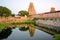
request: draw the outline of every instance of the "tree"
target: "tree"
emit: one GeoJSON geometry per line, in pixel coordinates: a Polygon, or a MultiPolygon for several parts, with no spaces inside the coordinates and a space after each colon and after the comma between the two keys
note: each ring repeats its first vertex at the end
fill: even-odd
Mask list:
{"type": "Polygon", "coordinates": [[[28,11],[23,10],[18,12],[20,13],[17,15],[24,16],[26,15],[27,17],[29,15],[28,11]]]}
{"type": "Polygon", "coordinates": [[[13,17],[15,17],[15,14],[10,15],[13,17]]]}
{"type": "Polygon", "coordinates": [[[11,16],[11,10],[6,7],[0,6],[0,15],[1,17],[4,16],[6,17],[11,16]]]}

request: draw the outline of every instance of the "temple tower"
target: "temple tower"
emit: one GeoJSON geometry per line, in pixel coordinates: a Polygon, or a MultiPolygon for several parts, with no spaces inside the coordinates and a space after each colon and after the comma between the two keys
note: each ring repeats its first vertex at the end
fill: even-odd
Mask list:
{"type": "Polygon", "coordinates": [[[28,9],[29,15],[33,15],[37,13],[36,12],[34,6],[32,2],[31,1],[28,9]]]}

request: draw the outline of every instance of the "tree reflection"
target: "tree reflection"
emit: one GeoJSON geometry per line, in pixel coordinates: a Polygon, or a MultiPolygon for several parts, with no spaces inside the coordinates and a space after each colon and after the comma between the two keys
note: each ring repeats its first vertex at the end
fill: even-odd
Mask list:
{"type": "Polygon", "coordinates": [[[30,28],[25,26],[24,27],[20,27],[19,30],[22,31],[26,31],[30,28]]]}
{"type": "Polygon", "coordinates": [[[35,32],[35,29],[33,25],[28,25],[30,26],[24,25],[26,26],[21,25],[23,26],[18,29],[21,31],[25,31],[29,30],[30,36],[31,37],[33,37],[35,32]]]}
{"type": "Polygon", "coordinates": [[[10,28],[6,29],[3,29],[1,33],[0,31],[0,40],[5,39],[12,33],[12,29],[10,28]]]}

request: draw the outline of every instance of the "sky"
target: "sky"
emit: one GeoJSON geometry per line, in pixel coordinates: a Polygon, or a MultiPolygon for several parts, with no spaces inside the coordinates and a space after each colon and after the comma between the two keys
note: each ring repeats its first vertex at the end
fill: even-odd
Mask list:
{"type": "Polygon", "coordinates": [[[56,10],[60,10],[60,0],[0,0],[0,6],[3,6],[8,8],[13,12],[11,13],[18,14],[19,11],[23,10],[27,10],[28,11],[29,6],[30,2],[33,2],[36,12],[39,13],[49,12],[51,7],[55,7],[56,10]]]}

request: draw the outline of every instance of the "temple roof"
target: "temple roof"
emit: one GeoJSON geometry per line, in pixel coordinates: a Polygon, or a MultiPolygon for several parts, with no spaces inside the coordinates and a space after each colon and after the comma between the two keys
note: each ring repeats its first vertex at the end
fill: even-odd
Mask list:
{"type": "Polygon", "coordinates": [[[60,12],[60,10],[53,12],[45,12],[45,14],[52,13],[56,13],[60,12]]]}

